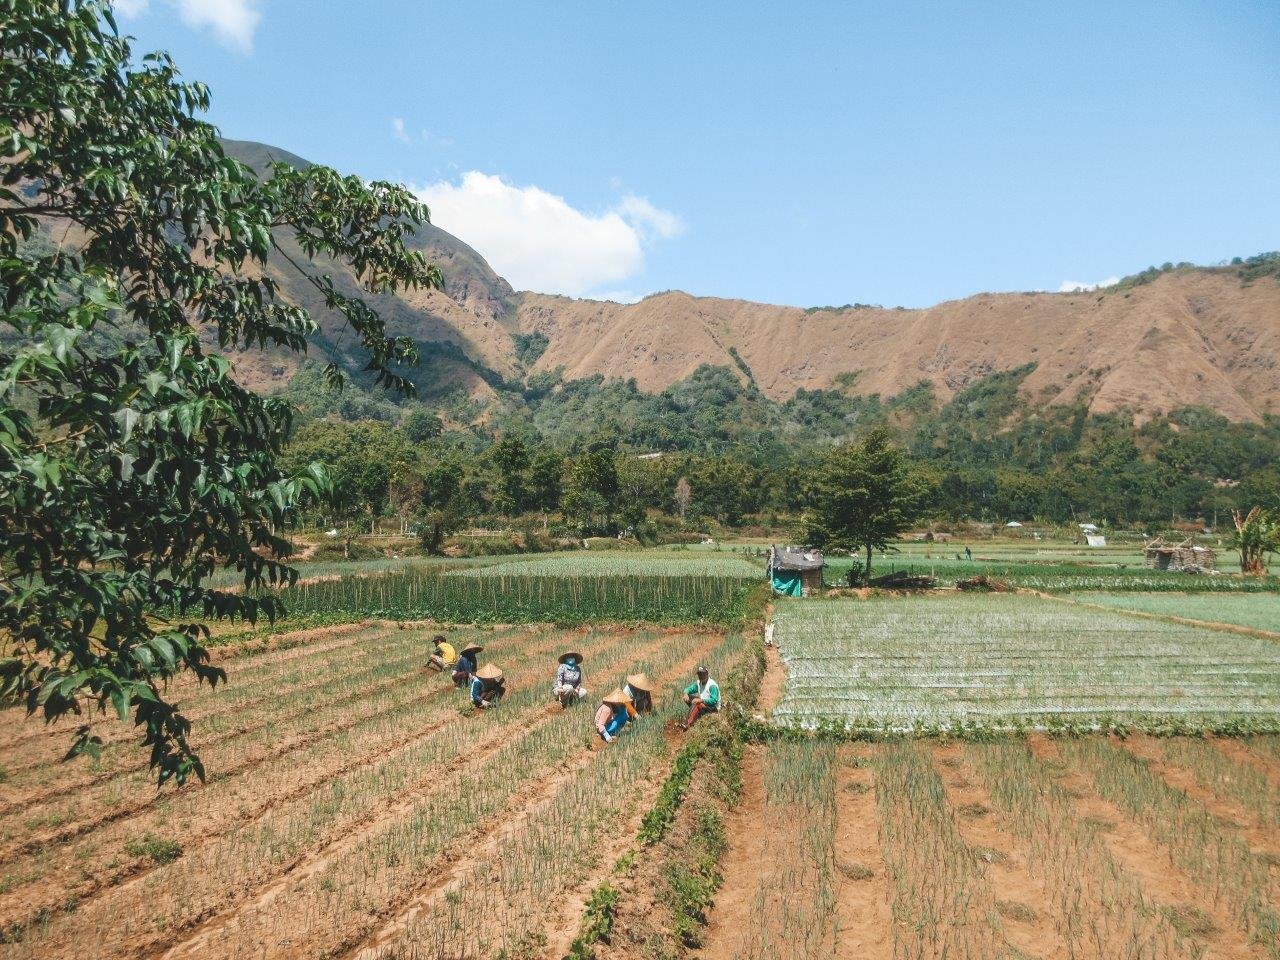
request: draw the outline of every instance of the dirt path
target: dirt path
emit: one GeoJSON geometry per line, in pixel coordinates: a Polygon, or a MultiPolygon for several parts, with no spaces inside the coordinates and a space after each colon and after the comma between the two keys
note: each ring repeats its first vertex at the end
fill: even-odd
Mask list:
{"type": "Polygon", "coordinates": [[[711,960],[732,960],[743,946],[745,933],[756,920],[755,907],[758,885],[768,843],[767,832],[762,829],[765,800],[764,775],[764,746],[750,745],[745,750],[742,767],[743,789],[741,800],[725,822],[729,846],[722,859],[723,882],[710,914],[702,948],[693,955],[711,960]]]}
{"type": "Polygon", "coordinates": [[[1027,740],[1036,758],[1061,770],[1057,780],[1072,798],[1075,811],[1080,819],[1089,819],[1100,827],[1108,851],[1117,866],[1138,880],[1146,896],[1167,911],[1178,912],[1190,907],[1202,909],[1212,921],[1213,929],[1205,936],[1215,960],[1256,960],[1261,955],[1250,948],[1246,935],[1240,931],[1236,920],[1221,906],[1205,896],[1205,890],[1172,864],[1168,856],[1140,824],[1134,823],[1115,805],[1097,795],[1091,779],[1082,772],[1068,769],[1056,744],[1048,738],[1033,734],[1027,740]]]}
{"type": "Polygon", "coordinates": [[[837,782],[838,811],[835,844],[835,866],[839,875],[838,930],[835,960],[890,960],[893,956],[893,924],[889,896],[889,880],[878,842],[878,816],[873,772],[865,763],[875,748],[859,747],[841,750],[841,759],[844,764],[837,782]]]}
{"type": "Polygon", "coordinates": [[[1045,960],[1068,960],[1070,952],[1055,923],[1043,911],[1054,904],[1054,898],[1042,879],[1029,871],[1025,853],[1011,830],[1001,824],[991,808],[991,799],[985,788],[974,782],[964,765],[963,748],[956,744],[934,748],[933,757],[945,787],[948,803],[962,838],[987,865],[988,883],[1008,941],[1023,954],[1045,960]]]}
{"type": "Polygon", "coordinates": [[[781,700],[785,689],[786,669],[777,645],[765,647],[766,669],[762,679],[758,703],[759,712],[769,715],[781,700]]]}

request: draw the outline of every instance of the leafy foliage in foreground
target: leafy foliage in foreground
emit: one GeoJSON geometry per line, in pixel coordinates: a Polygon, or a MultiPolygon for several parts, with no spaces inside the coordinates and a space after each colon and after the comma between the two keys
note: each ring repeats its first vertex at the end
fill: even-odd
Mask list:
{"type": "MultiPolygon", "coordinates": [[[[286,234],[307,258],[325,257],[350,265],[368,294],[440,283],[440,275],[403,241],[428,212],[406,189],[339,175],[326,167],[273,166],[262,179],[223,152],[215,128],[195,117],[210,101],[204,85],[183,81],[167,54],[151,54],[137,65],[106,4],[97,0],[3,0],[0,4],[0,143],[0,390],[0,632],[7,640],[0,666],[0,696],[21,698],[49,721],[90,708],[113,711],[142,727],[160,781],[205,774],[187,739],[190,724],[162,694],[162,684],[185,670],[211,685],[224,678],[201,644],[208,631],[196,622],[159,622],[150,612],[165,608],[186,617],[255,619],[276,614],[275,597],[221,592],[200,585],[220,563],[240,571],[246,589],[292,580],[294,573],[278,561],[289,548],[273,531],[326,486],[323,473],[309,466],[289,475],[276,462],[290,427],[292,411],[284,401],[259,398],[231,379],[231,361],[209,349],[303,348],[316,323],[307,311],[281,299],[263,267],[286,234]]],[[[339,293],[328,277],[290,259],[362,345],[373,381],[395,391],[409,386],[395,368],[416,358],[411,342],[386,336],[383,321],[360,297],[339,293]]],[[[97,739],[82,725],[70,753],[96,752],[97,739]]]]}

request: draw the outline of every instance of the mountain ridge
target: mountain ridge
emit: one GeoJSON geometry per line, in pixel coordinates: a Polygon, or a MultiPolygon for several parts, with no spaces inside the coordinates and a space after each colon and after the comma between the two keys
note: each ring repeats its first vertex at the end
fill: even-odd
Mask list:
{"type": "MultiPolygon", "coordinates": [[[[1077,293],[982,293],[924,308],[854,306],[809,309],[667,291],[630,305],[514,290],[475,249],[437,226],[423,225],[411,242],[443,270],[445,288],[371,298],[394,334],[409,335],[427,346],[428,361],[411,375],[426,396],[463,391],[474,400],[487,401],[505,384],[517,385],[530,375],[633,380],[642,391],[659,392],[707,365],[726,367],[772,400],[784,400],[800,389],[894,396],[926,380],[943,401],[977,380],[1034,362],[1036,366],[1020,387],[1025,398],[1042,404],[1083,403],[1094,413],[1129,410],[1139,422],[1188,405],[1204,406],[1238,422],[1280,412],[1280,285],[1272,275],[1254,278],[1241,269],[1182,266],[1145,272],[1113,288],[1077,293]],[[520,358],[519,337],[545,337],[545,346],[532,362],[520,358]]],[[[341,361],[347,358],[340,328],[287,266],[274,258],[268,267],[288,297],[311,308],[321,325],[314,346],[341,361]]],[[[242,356],[236,369],[259,389],[281,389],[298,368],[298,359],[242,356]]],[[[227,140],[227,151],[260,171],[271,158],[301,165],[308,162],[284,150],[255,142],[227,140]]],[[[355,277],[339,277],[354,290],[355,277]]]]}

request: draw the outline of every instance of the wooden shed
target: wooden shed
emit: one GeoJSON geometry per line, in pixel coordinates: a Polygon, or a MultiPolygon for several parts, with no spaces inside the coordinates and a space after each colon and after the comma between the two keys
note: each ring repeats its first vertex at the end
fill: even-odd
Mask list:
{"type": "Polygon", "coordinates": [[[790,596],[811,595],[820,592],[823,586],[823,573],[825,562],[822,552],[813,548],[774,545],[769,548],[767,574],[775,592],[790,596]]]}

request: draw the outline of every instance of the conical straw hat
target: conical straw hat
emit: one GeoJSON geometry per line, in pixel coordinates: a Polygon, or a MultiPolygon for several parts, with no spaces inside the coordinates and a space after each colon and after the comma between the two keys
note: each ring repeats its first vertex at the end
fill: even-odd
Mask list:
{"type": "Polygon", "coordinates": [[[462,648],[460,652],[461,655],[472,654],[477,654],[484,651],[482,650],[486,649],[482,646],[474,644],[470,644],[462,648]]]}
{"type": "Polygon", "coordinates": [[[475,676],[483,680],[497,680],[502,679],[503,674],[501,669],[491,663],[481,667],[476,671],[475,676]]]}
{"type": "Polygon", "coordinates": [[[626,684],[633,689],[648,692],[652,692],[652,686],[650,681],[646,674],[642,673],[626,676],[626,684]]]}
{"type": "Polygon", "coordinates": [[[569,658],[573,658],[577,664],[581,665],[583,662],[583,658],[580,652],[574,651],[567,651],[558,658],[559,664],[564,664],[569,658]]]}
{"type": "Polygon", "coordinates": [[[603,703],[616,706],[623,706],[631,702],[631,698],[620,688],[616,688],[602,699],[603,703]]]}

